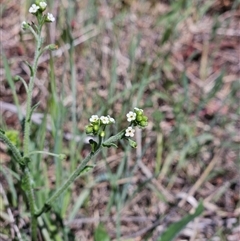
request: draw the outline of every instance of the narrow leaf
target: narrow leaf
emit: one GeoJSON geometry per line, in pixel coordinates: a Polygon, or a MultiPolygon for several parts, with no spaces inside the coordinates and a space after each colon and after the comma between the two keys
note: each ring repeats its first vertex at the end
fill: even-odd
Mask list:
{"type": "Polygon", "coordinates": [[[199,216],[204,211],[204,207],[202,202],[200,202],[200,203],[196,210],[194,214],[189,214],[182,218],[183,219],[179,221],[170,225],[168,229],[159,237],[158,241],[170,241],[174,240],[174,238],[178,235],[180,231],[184,229],[185,226],[195,218],[199,216]]]}
{"type": "Polygon", "coordinates": [[[97,148],[98,144],[97,142],[92,139],[90,139],[89,142],[91,146],[92,152],[95,152],[97,148]]]}
{"type": "Polygon", "coordinates": [[[119,147],[114,143],[103,143],[102,146],[107,147],[117,147],[115,148],[119,147]]]}
{"type": "Polygon", "coordinates": [[[132,148],[136,148],[137,147],[137,143],[129,138],[128,140],[130,145],[132,148]]]}
{"type": "Polygon", "coordinates": [[[103,224],[101,223],[100,223],[94,232],[94,241],[110,241],[110,238],[103,224]]]}

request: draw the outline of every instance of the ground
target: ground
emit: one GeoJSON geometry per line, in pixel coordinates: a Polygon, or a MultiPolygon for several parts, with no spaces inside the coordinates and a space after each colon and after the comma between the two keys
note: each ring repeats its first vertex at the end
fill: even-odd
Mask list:
{"type": "MultiPolygon", "coordinates": [[[[172,223],[178,221],[188,213],[192,213],[202,200],[204,207],[204,212],[186,227],[175,240],[219,240],[236,241],[240,240],[240,199],[239,150],[240,136],[239,109],[240,51],[240,14],[239,1],[133,1],[54,1],[49,7],[56,19],[54,23],[45,27],[43,35],[46,43],[54,43],[58,45],[58,50],[43,55],[40,59],[33,97],[33,104],[40,103],[33,116],[32,149],[63,151],[68,159],[60,164],[49,157],[43,156],[39,171],[33,170],[36,181],[36,192],[41,192],[43,186],[51,193],[89,152],[89,145],[83,131],[91,114],[109,114],[117,120],[115,126],[106,134],[110,135],[126,126],[125,115],[133,107],[143,108],[150,121],[146,129],[137,129],[135,139],[138,145],[136,149],[130,149],[126,142],[120,142],[117,149],[113,148],[105,151],[91,163],[97,165],[90,174],[78,180],[54,208],[52,215],[49,219],[58,230],[61,225],[69,227],[77,240],[94,240],[93,232],[101,221],[113,240],[158,240],[159,235],[172,223]],[[55,132],[58,128],[62,130],[60,135],[55,132]]],[[[13,89],[9,83],[12,77],[19,75],[29,82],[29,70],[24,61],[32,62],[34,54],[34,40],[31,34],[21,30],[21,21],[35,22],[34,17],[27,12],[31,1],[13,1],[4,1],[1,7],[1,48],[0,95],[1,129],[18,129],[22,141],[22,131],[17,108],[17,103],[13,93],[14,88],[20,107],[24,110],[26,103],[26,93],[22,82],[16,82],[13,89]]],[[[29,218],[15,173],[10,171],[11,161],[6,147],[2,142],[0,147],[1,163],[1,170],[0,174],[2,207],[0,239],[11,240],[18,235],[29,235],[29,218]]],[[[46,220],[44,219],[46,229],[50,232],[46,220]]],[[[39,240],[44,240],[43,235],[39,233],[39,240]]]]}

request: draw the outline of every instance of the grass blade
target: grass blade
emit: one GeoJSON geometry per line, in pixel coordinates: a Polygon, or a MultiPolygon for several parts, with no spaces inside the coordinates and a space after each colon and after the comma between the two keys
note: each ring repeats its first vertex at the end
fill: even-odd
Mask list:
{"type": "Polygon", "coordinates": [[[189,214],[187,215],[179,221],[170,225],[168,229],[165,231],[161,237],[159,237],[158,241],[169,241],[174,240],[174,239],[185,226],[195,218],[199,216],[204,211],[204,207],[202,202],[200,202],[200,203],[196,210],[194,214],[189,214]]]}

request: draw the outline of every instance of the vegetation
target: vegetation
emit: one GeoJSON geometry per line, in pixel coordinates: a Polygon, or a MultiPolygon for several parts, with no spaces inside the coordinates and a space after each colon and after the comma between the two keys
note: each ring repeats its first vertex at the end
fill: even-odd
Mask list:
{"type": "Polygon", "coordinates": [[[239,163],[239,76],[238,41],[239,1],[120,1],[49,1],[47,6],[27,0],[22,5],[15,1],[4,1],[1,11],[2,27],[1,97],[0,104],[1,115],[0,222],[0,240],[95,240],[99,241],[110,240],[239,240],[239,163]]]}

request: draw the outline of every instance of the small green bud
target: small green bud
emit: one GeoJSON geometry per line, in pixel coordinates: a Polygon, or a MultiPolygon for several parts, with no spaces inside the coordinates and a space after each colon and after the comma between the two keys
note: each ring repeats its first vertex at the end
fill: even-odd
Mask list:
{"type": "Polygon", "coordinates": [[[105,132],[103,131],[101,131],[100,136],[103,137],[105,136],[105,132]]]}
{"type": "Polygon", "coordinates": [[[138,116],[142,116],[143,115],[143,111],[139,110],[135,110],[135,112],[137,115],[138,116]]]}
{"type": "Polygon", "coordinates": [[[64,154],[59,154],[59,159],[63,160],[66,159],[67,156],[64,154]]]}
{"type": "Polygon", "coordinates": [[[139,125],[142,127],[146,127],[148,124],[148,122],[146,121],[141,121],[139,125]]]}
{"type": "Polygon", "coordinates": [[[143,120],[143,117],[141,115],[137,115],[136,120],[139,122],[143,120]]]}
{"type": "Polygon", "coordinates": [[[89,125],[88,124],[85,128],[85,130],[86,134],[90,134],[93,133],[93,126],[89,125]]]}
{"type": "Polygon", "coordinates": [[[143,116],[142,119],[142,120],[147,122],[148,121],[148,117],[147,116],[143,116]]]}
{"type": "Polygon", "coordinates": [[[137,147],[137,143],[129,138],[128,140],[130,145],[132,148],[136,148],[137,147]]]}
{"type": "Polygon", "coordinates": [[[49,46],[48,44],[48,49],[51,51],[58,49],[58,46],[54,44],[50,44],[49,46]]]}
{"type": "Polygon", "coordinates": [[[29,24],[27,22],[23,21],[21,25],[22,29],[25,30],[29,29],[29,24]]]}
{"type": "Polygon", "coordinates": [[[96,133],[99,129],[99,125],[98,124],[95,124],[93,125],[93,129],[96,133]]]}

